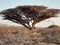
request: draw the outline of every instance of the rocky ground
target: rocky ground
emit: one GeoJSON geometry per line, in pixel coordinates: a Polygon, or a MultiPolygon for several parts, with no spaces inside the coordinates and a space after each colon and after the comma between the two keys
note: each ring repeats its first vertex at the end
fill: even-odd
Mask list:
{"type": "Polygon", "coordinates": [[[0,45],[60,45],[60,27],[56,26],[51,26],[47,28],[38,28],[34,30],[31,30],[31,31],[23,27],[14,27],[10,26],[12,27],[0,26],[0,45]]]}

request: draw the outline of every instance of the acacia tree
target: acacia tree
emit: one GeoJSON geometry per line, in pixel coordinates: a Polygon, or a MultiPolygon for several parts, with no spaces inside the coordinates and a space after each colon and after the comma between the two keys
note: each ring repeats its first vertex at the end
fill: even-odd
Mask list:
{"type": "Polygon", "coordinates": [[[55,13],[56,14],[58,14],[60,11],[59,9],[47,9],[47,7],[43,6],[18,6],[18,7],[10,9],[7,9],[1,12],[0,13],[0,14],[4,14],[4,16],[5,18],[3,19],[7,19],[16,23],[22,24],[22,25],[30,30],[33,29],[35,29],[34,25],[39,22],[46,19],[53,17],[56,17],[55,13]],[[29,23],[31,22],[29,21],[32,21],[33,19],[32,28],[29,23]]]}

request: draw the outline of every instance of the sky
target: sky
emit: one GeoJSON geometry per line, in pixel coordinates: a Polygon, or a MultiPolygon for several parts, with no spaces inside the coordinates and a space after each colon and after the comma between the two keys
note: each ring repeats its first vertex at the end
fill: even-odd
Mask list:
{"type": "MultiPolygon", "coordinates": [[[[50,8],[53,8],[60,9],[60,0],[0,0],[0,11],[10,8],[15,8],[16,6],[27,5],[39,5],[46,6],[50,8]]],[[[59,25],[60,27],[60,20],[59,22],[60,18],[60,17],[56,18],[52,18],[47,20],[45,20],[37,24],[37,27],[41,27],[42,24],[42,27],[46,27],[53,24],[52,22],[54,22],[55,25],[59,25]],[[49,20],[51,21],[48,21],[49,20]]],[[[3,17],[0,16],[0,24],[3,24],[1,23],[5,24],[10,24],[11,25],[13,23],[13,25],[18,25],[20,24],[15,24],[12,22],[7,20],[2,20],[3,17]],[[9,22],[10,22],[11,23],[9,23],[9,22]]],[[[59,15],[60,15],[60,14],[59,13],[59,15]]]]}
{"type": "Polygon", "coordinates": [[[1,11],[8,8],[13,8],[17,6],[24,5],[41,5],[46,6],[50,8],[56,8],[60,9],[60,5],[58,4],[60,4],[60,0],[0,0],[0,11],[1,11]]]}

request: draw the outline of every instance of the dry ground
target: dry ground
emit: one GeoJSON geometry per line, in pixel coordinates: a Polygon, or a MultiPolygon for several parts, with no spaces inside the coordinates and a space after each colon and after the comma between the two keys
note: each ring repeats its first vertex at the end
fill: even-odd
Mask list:
{"type": "Polygon", "coordinates": [[[38,28],[34,30],[31,30],[31,31],[26,28],[22,27],[14,27],[12,26],[8,27],[4,26],[0,26],[0,45],[60,45],[60,27],[56,26],[51,26],[47,28],[38,28]]]}

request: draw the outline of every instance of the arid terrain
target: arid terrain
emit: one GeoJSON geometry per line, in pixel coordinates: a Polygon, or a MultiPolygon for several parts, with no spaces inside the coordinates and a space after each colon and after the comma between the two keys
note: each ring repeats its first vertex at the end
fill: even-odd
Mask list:
{"type": "Polygon", "coordinates": [[[28,30],[27,28],[23,27],[17,27],[9,26],[11,27],[7,26],[8,27],[4,26],[0,26],[0,45],[60,45],[60,27],[58,26],[51,26],[47,28],[37,28],[34,30],[28,30]]]}

